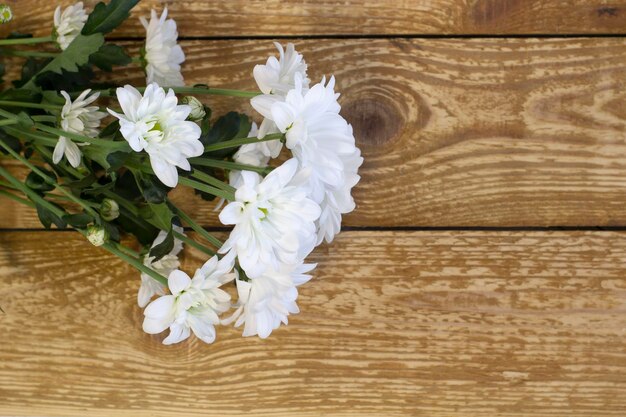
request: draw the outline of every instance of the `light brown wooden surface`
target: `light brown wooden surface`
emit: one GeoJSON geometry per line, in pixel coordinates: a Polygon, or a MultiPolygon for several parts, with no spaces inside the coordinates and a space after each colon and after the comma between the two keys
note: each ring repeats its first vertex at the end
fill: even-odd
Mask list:
{"type": "MultiPolygon", "coordinates": [[[[372,230],[343,232],[332,245],[318,248],[311,260],[319,263],[313,280],[300,288],[300,313],[265,341],[240,337],[240,330],[220,327],[217,342],[209,346],[193,340],[169,348],[160,344],[162,337],[141,332],[142,312],[136,305],[138,273],[71,232],[11,231],[16,228],[42,228],[33,212],[0,199],[0,260],[0,408],[0,417],[17,416],[408,416],[626,416],[626,231],[515,231],[514,226],[626,227],[626,40],[626,3],[622,0],[390,0],[384,1],[142,0],[128,23],[110,35],[135,51],[144,33],[136,18],[167,4],[178,25],[188,61],[183,69],[187,82],[253,90],[252,67],[273,53],[272,36],[323,38],[294,41],[307,60],[313,80],[335,72],[345,117],[352,123],[365,158],[361,182],[354,192],[358,207],[343,223],[372,230]],[[547,38],[420,38],[413,35],[554,35],[547,38]],[[455,226],[509,228],[501,231],[459,231],[455,226]],[[564,34],[615,34],[611,37],[557,37],[564,34]],[[442,227],[450,230],[408,231],[413,226],[442,227]]],[[[48,35],[57,1],[8,0],[17,16],[12,26],[0,26],[2,36],[12,30],[48,35]]],[[[181,187],[173,199],[206,226],[218,225],[212,207],[181,187]]],[[[251,113],[250,105],[238,99],[205,97],[216,115],[233,108],[251,113]]],[[[188,249],[182,267],[190,273],[206,258],[188,249]]],[[[114,77],[143,85],[141,72],[133,68],[114,77]]],[[[14,173],[25,174],[16,164],[4,162],[14,173]]]]}
{"type": "MultiPolygon", "coordinates": [[[[180,36],[192,37],[223,37],[333,35],[496,34],[513,34],[624,33],[626,25],[626,2],[622,0],[433,0],[286,0],[142,0],[136,8],[132,18],[113,35],[136,37],[144,32],[137,17],[148,15],[153,8],[159,11],[166,5],[178,23],[180,36]]],[[[43,35],[50,32],[53,12],[58,4],[72,4],[71,0],[54,1],[38,0],[4,0],[13,7],[16,16],[12,26],[0,28],[4,31],[15,30],[43,35]]],[[[89,10],[96,4],[96,0],[83,1],[89,10]]]]}
{"type": "MultiPolygon", "coordinates": [[[[441,232],[346,232],[331,246],[318,249],[312,258],[319,263],[314,280],[301,287],[301,313],[290,318],[290,326],[278,330],[266,341],[244,338],[234,329],[220,328],[217,341],[212,346],[193,341],[171,347],[160,346],[161,336],[148,336],[141,331],[142,311],[134,304],[139,281],[137,273],[73,233],[50,232],[42,243],[42,232],[0,233],[0,294],[2,339],[0,354],[0,415],[93,416],[239,415],[256,416],[330,415],[335,416],[623,416],[626,408],[626,280],[626,233],[608,232],[441,232]]],[[[190,271],[202,262],[191,250],[183,265],[190,271]]]]}
{"type": "MultiPolygon", "coordinates": [[[[332,73],[336,75],[345,117],[354,124],[356,137],[366,159],[361,171],[362,179],[354,193],[359,209],[345,218],[345,224],[353,226],[606,226],[626,224],[626,42],[623,38],[426,40],[422,39],[304,40],[296,42],[309,61],[313,80],[332,73]]],[[[214,86],[254,90],[251,69],[273,51],[270,40],[241,40],[237,41],[184,41],[188,59],[184,71],[188,83],[208,83],[214,86]]],[[[194,213],[204,225],[218,224],[212,205],[181,189],[175,192],[177,202],[194,213]]],[[[15,204],[6,203],[0,227],[40,227],[33,211],[25,211],[15,204]]],[[[203,97],[218,115],[234,107],[254,115],[246,99],[203,97]]],[[[138,85],[144,83],[141,71],[135,70],[115,79],[138,85]]]]}

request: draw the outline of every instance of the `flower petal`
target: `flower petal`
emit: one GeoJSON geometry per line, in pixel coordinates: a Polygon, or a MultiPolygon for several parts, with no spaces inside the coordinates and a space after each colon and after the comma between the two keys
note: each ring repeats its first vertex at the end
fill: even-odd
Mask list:
{"type": "Polygon", "coordinates": [[[168,280],[168,286],[171,293],[175,296],[177,296],[191,285],[191,278],[184,272],[180,270],[175,270],[170,273],[168,280]]]}

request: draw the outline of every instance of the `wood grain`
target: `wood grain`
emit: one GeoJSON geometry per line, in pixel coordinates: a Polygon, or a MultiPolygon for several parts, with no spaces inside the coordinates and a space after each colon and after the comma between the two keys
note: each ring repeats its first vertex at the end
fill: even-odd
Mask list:
{"type": "MultiPolygon", "coordinates": [[[[354,193],[359,208],[344,219],[347,226],[609,226],[626,225],[626,40],[622,38],[520,39],[423,40],[395,39],[337,40],[306,40],[296,42],[310,64],[312,79],[333,73],[337,76],[344,116],[354,125],[357,141],[365,157],[361,181],[354,193]]],[[[210,85],[251,90],[255,88],[250,70],[272,52],[271,41],[258,40],[225,41],[190,41],[182,43],[189,57],[184,70],[188,83],[206,82],[210,85]]],[[[195,198],[189,190],[175,190],[175,200],[198,217],[203,224],[217,225],[213,206],[195,198]]],[[[0,227],[40,227],[32,211],[24,211],[4,201],[0,227]]],[[[235,108],[254,114],[246,100],[204,96],[216,115],[235,108]]],[[[127,79],[137,86],[145,82],[138,70],[127,72],[127,79]]],[[[118,83],[126,77],[116,72],[118,83]]]]}
{"type": "MultiPolygon", "coordinates": [[[[71,233],[43,232],[0,233],[0,326],[3,336],[0,351],[0,416],[164,416],[169,415],[328,416],[622,416],[626,407],[626,234],[613,232],[346,232],[333,245],[318,249],[312,259],[319,262],[314,279],[300,289],[301,314],[291,317],[289,327],[279,329],[267,341],[240,337],[240,331],[220,327],[217,342],[207,346],[195,340],[169,348],[160,344],[161,337],[141,333],[142,312],[134,303],[139,280],[135,271],[71,233]]],[[[191,251],[183,264],[188,271],[198,266],[202,259],[191,251]]]]}
{"type": "MultiPolygon", "coordinates": [[[[138,20],[138,16],[147,16],[152,8],[160,10],[167,4],[172,17],[177,20],[180,36],[209,37],[291,36],[314,35],[404,35],[427,34],[512,34],[623,33],[626,26],[626,2],[622,0],[550,0],[422,0],[416,1],[394,0],[287,0],[178,0],[169,2],[161,0],[143,0],[136,7],[132,16],[113,36],[144,37],[144,31],[138,20]]],[[[53,12],[58,4],[72,4],[73,0],[50,1],[42,0],[8,0],[16,16],[12,24],[0,29],[6,33],[12,29],[44,36],[50,32],[53,12]]],[[[98,0],[86,0],[86,6],[90,11],[98,0]]]]}

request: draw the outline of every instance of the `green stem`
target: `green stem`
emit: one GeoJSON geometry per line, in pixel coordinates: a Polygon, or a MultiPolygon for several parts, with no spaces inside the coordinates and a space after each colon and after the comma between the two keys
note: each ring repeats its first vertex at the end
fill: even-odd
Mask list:
{"type": "Polygon", "coordinates": [[[0,46],[11,45],[33,44],[37,43],[41,43],[52,42],[54,37],[48,36],[46,37],[34,37],[28,38],[6,39],[0,39],[0,46]]]}
{"type": "MultiPolygon", "coordinates": [[[[215,95],[236,97],[251,98],[263,94],[260,92],[255,92],[232,89],[226,89],[203,87],[171,87],[163,86],[164,89],[171,89],[178,94],[196,94],[215,95]]],[[[99,90],[102,97],[113,96],[117,93],[114,88],[109,89],[99,90]]],[[[145,92],[146,87],[135,87],[141,93],[145,92]]]]}
{"type": "Polygon", "coordinates": [[[110,242],[108,242],[101,246],[101,247],[125,261],[140,271],[147,274],[154,279],[166,287],[168,283],[168,279],[150,268],[147,267],[140,262],[135,258],[126,254],[117,248],[110,242]]]}
{"type": "Polygon", "coordinates": [[[116,248],[128,255],[133,257],[137,259],[140,257],[139,253],[132,249],[117,242],[113,243],[115,244],[116,248]]]}
{"type": "Polygon", "coordinates": [[[45,182],[54,187],[58,190],[73,202],[79,205],[90,215],[95,218],[98,218],[98,214],[88,205],[83,202],[82,199],[78,198],[55,181],[55,179],[50,177],[36,166],[26,159],[24,158],[3,142],[0,140],[0,147],[4,148],[8,153],[16,159],[21,162],[42,178],[45,182]]]}
{"type": "Polygon", "coordinates": [[[210,152],[218,150],[236,147],[246,144],[268,141],[273,140],[281,140],[284,138],[284,134],[280,133],[275,133],[273,134],[269,134],[262,138],[252,137],[238,139],[234,139],[222,142],[220,142],[208,145],[205,148],[205,152],[210,152]]]}
{"type": "Polygon", "coordinates": [[[13,120],[19,120],[19,116],[15,114],[2,109],[0,109],[0,116],[2,116],[8,119],[13,120]]]}
{"type": "Polygon", "coordinates": [[[203,87],[170,87],[175,93],[180,94],[199,94],[216,95],[238,97],[247,98],[251,98],[263,94],[260,92],[255,92],[232,89],[226,89],[203,87]]]}
{"type": "Polygon", "coordinates": [[[0,106],[9,107],[14,107],[31,108],[35,109],[56,110],[60,110],[64,106],[51,104],[35,103],[16,101],[4,100],[0,100],[0,106]]]}
{"type": "Polygon", "coordinates": [[[35,126],[38,130],[55,135],[62,136],[69,138],[75,141],[89,143],[95,145],[116,149],[120,149],[126,148],[130,149],[127,142],[105,140],[97,138],[92,138],[65,131],[60,129],[55,128],[39,123],[35,123],[35,126]]]}
{"type": "Polygon", "coordinates": [[[189,161],[192,165],[224,169],[228,170],[251,171],[263,174],[269,173],[273,169],[270,167],[260,167],[228,161],[211,159],[200,157],[190,158],[189,161]]]}
{"type": "Polygon", "coordinates": [[[173,234],[175,238],[201,251],[206,254],[210,255],[211,256],[215,255],[215,252],[207,248],[203,245],[184,235],[175,231],[174,230],[173,234]]]}
{"type": "Polygon", "coordinates": [[[5,120],[0,120],[0,126],[6,126],[13,125],[18,123],[18,121],[14,119],[3,119],[5,120]]]}
{"type": "Polygon", "coordinates": [[[50,122],[56,123],[57,121],[57,117],[49,115],[34,115],[29,117],[35,121],[50,122]]]}
{"type": "MultiPolygon", "coordinates": [[[[35,209],[35,203],[29,200],[19,197],[12,193],[2,189],[0,189],[0,195],[2,195],[8,198],[13,200],[30,207],[35,209]]],[[[12,189],[15,187],[11,187],[12,189]]]]}
{"type": "Polygon", "coordinates": [[[21,191],[26,195],[34,202],[44,207],[60,218],[66,214],[64,210],[52,204],[43,198],[33,190],[29,188],[24,184],[18,180],[12,175],[4,168],[0,165],[0,176],[4,177],[8,181],[15,187],[21,191]]]}
{"type": "Polygon", "coordinates": [[[190,217],[183,211],[177,207],[173,204],[171,204],[175,211],[177,215],[195,231],[205,239],[217,248],[221,247],[223,243],[218,239],[213,236],[200,226],[190,217]]]}
{"type": "Polygon", "coordinates": [[[193,170],[191,174],[192,177],[204,182],[209,185],[217,187],[227,192],[234,194],[236,189],[230,185],[225,183],[214,177],[201,171],[197,170],[193,170]]]}
{"type": "Polygon", "coordinates": [[[46,58],[53,58],[59,55],[58,53],[49,52],[29,51],[18,50],[6,49],[0,49],[0,55],[11,56],[25,57],[46,58]]]}
{"type": "MultiPolygon", "coordinates": [[[[62,217],[66,212],[44,199],[35,192],[27,187],[13,176],[0,165],[0,175],[7,179],[13,185],[20,190],[35,202],[43,206],[55,214],[57,217],[62,217]]],[[[167,287],[167,278],[159,274],[155,271],[145,266],[135,258],[123,252],[115,246],[118,244],[108,242],[101,246],[106,250],[115,255],[140,271],[147,274],[154,279],[167,287]]],[[[81,229],[77,229],[83,236],[87,237],[87,232],[81,229]]]]}
{"type": "Polygon", "coordinates": [[[202,191],[225,199],[230,201],[234,200],[234,193],[230,192],[214,187],[205,184],[185,177],[179,177],[179,184],[191,187],[199,191],[202,191]]]}
{"type": "Polygon", "coordinates": [[[3,187],[16,190],[18,189],[13,186],[13,185],[5,181],[0,180],[0,187],[3,187]]]}
{"type": "Polygon", "coordinates": [[[36,141],[41,142],[47,146],[54,147],[58,141],[58,138],[53,138],[41,135],[31,132],[25,130],[21,130],[11,127],[5,127],[4,129],[9,133],[15,136],[19,136],[22,135],[36,141]]]}

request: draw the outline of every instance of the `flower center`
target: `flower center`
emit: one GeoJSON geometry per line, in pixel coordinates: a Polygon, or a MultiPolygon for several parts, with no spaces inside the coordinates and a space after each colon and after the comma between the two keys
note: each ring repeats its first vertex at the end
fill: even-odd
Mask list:
{"type": "Polygon", "coordinates": [[[158,120],[154,125],[152,129],[150,131],[164,132],[163,131],[163,129],[158,120]]]}
{"type": "Polygon", "coordinates": [[[261,217],[261,221],[266,219],[268,215],[268,211],[269,212],[267,208],[259,208],[257,209],[263,213],[263,217],[261,217]]]}

